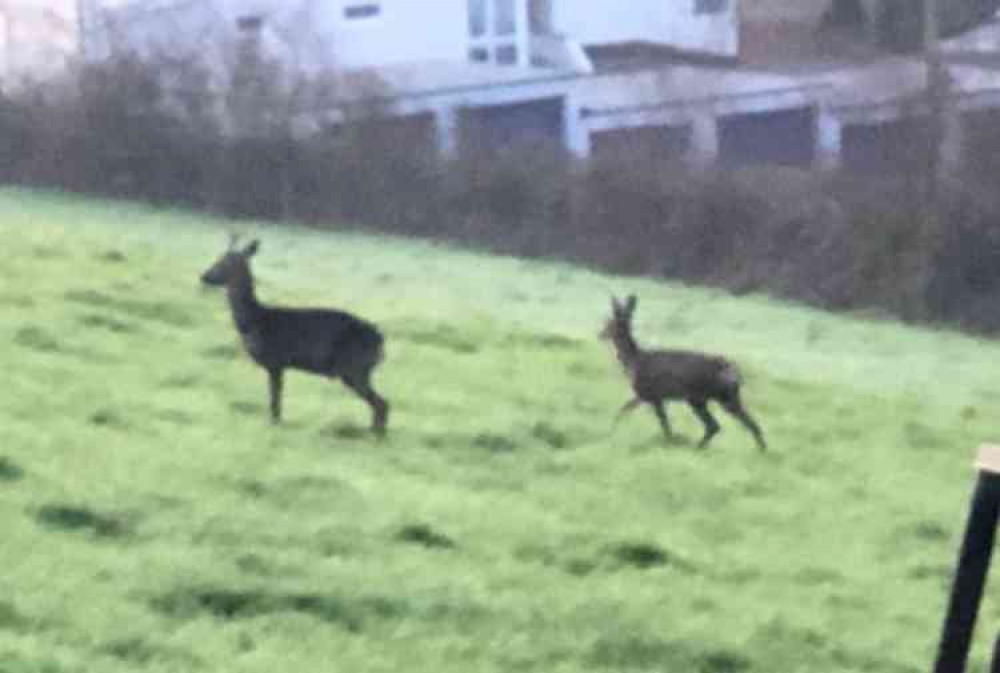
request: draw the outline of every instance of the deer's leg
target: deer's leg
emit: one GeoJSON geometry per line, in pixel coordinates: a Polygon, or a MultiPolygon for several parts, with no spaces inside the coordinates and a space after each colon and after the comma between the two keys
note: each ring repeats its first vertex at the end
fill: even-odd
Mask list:
{"type": "Polygon", "coordinates": [[[376,435],[381,436],[385,435],[389,409],[389,403],[375,391],[370,382],[370,373],[343,376],[342,380],[345,385],[359,396],[371,407],[373,415],[372,428],[376,435]]]}
{"type": "Polygon", "coordinates": [[[740,421],[751,433],[754,437],[759,448],[762,452],[766,450],[766,443],[764,439],[763,434],[759,426],[743,405],[738,390],[720,401],[724,409],[740,421]]]}
{"type": "Polygon", "coordinates": [[[671,439],[673,435],[672,431],[666,411],[664,402],[661,400],[652,404],[653,408],[660,423],[662,429],[667,439],[671,439]]]}
{"type": "Polygon", "coordinates": [[[643,402],[638,396],[630,400],[623,405],[616,416],[613,422],[612,427],[616,426],[625,415],[633,410],[643,402]]]}
{"type": "Polygon", "coordinates": [[[708,409],[707,400],[687,400],[690,406],[702,423],[706,432],[698,445],[699,448],[705,448],[714,435],[719,431],[719,425],[708,409]]]}
{"type": "Polygon", "coordinates": [[[268,369],[270,400],[270,409],[272,422],[277,423],[281,420],[282,393],[283,381],[283,370],[279,368],[268,369]]]}

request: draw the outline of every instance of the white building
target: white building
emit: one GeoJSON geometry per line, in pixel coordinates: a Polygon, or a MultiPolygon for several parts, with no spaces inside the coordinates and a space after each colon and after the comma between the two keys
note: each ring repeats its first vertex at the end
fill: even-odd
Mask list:
{"type": "MultiPolygon", "coordinates": [[[[90,54],[106,53],[113,43],[169,55],[185,52],[210,60],[232,58],[215,52],[221,44],[240,45],[290,60],[302,68],[334,71],[343,83],[330,115],[335,120],[353,105],[367,101],[373,91],[357,87],[359,73],[376,75],[382,108],[447,154],[462,146],[467,127],[481,131],[499,147],[541,139],[557,142],[581,157],[636,149],[695,164],[765,162],[836,167],[844,157],[866,157],[887,120],[904,116],[913,105],[886,103],[873,107],[859,100],[869,97],[907,98],[919,84],[920,65],[907,59],[872,68],[843,65],[785,73],[731,67],[739,53],[740,0],[272,0],[126,0],[123,6],[107,12],[86,37],[90,54]],[[677,53],[706,55],[722,63],[695,65],[677,62],[677,53]],[[658,64],[635,62],[634,54],[659,56],[658,64]]],[[[985,106],[994,104],[980,93],[1000,89],[1000,76],[969,69],[960,77],[964,99],[985,106]]],[[[818,11],[823,0],[812,0],[813,11],[818,11]]]]}
{"type": "MultiPolygon", "coordinates": [[[[434,0],[430,2],[398,0],[124,0],[106,12],[107,17],[147,36],[158,32],[162,40],[170,29],[168,14],[187,14],[205,30],[222,33],[239,31],[239,27],[258,26],[300,38],[324,41],[330,59],[342,68],[367,68],[426,61],[467,61],[502,65],[567,68],[586,71],[590,65],[578,47],[626,42],[641,42],[727,57],[738,55],[738,0],[590,0],[434,0]]],[[[182,35],[171,35],[171,41],[188,39],[182,35]]]]}
{"type": "MultiPolygon", "coordinates": [[[[87,53],[100,56],[116,46],[169,55],[185,53],[223,61],[230,55],[216,53],[219,45],[244,42],[296,61],[299,67],[333,70],[349,80],[358,70],[373,73],[388,86],[392,111],[399,115],[428,117],[440,147],[448,152],[458,144],[458,130],[464,120],[498,129],[499,137],[515,137],[520,129],[528,135],[548,134],[582,155],[591,147],[580,109],[601,105],[588,99],[588,78],[601,69],[601,51],[690,52],[730,60],[738,54],[738,0],[471,0],[214,0],[128,0],[105,12],[86,35],[87,53]]],[[[642,84],[638,100],[665,95],[642,84]]]]}
{"type": "Polygon", "coordinates": [[[74,4],[69,0],[0,0],[0,83],[4,88],[15,87],[23,83],[44,79],[58,73],[65,68],[75,59],[77,51],[77,17],[74,4]]]}

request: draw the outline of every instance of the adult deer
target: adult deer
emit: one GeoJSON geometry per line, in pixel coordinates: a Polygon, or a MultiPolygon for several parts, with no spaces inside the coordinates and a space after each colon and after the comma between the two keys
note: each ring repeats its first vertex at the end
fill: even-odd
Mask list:
{"type": "Polygon", "coordinates": [[[268,373],[271,417],[275,424],[281,420],[283,376],[285,369],[296,369],[331,378],[338,378],[369,405],[372,411],[372,429],[379,436],[384,435],[390,406],[372,387],[371,378],[373,370],[383,358],[383,336],[374,325],[346,312],[337,310],[269,306],[258,302],[249,260],[260,249],[257,239],[240,249],[233,235],[228,248],[214,264],[201,275],[201,282],[214,286],[225,286],[233,319],[242,342],[250,357],[268,373]]]}
{"type": "Polygon", "coordinates": [[[743,406],[740,396],[742,377],[737,367],[724,357],[687,350],[646,350],[637,343],[632,332],[632,319],[638,299],[632,294],[621,304],[615,297],[611,298],[612,313],[600,335],[602,339],[610,340],[615,350],[617,358],[629,379],[635,396],[620,409],[615,421],[645,402],[652,407],[667,438],[673,436],[664,403],[671,400],[685,400],[704,426],[704,435],[698,446],[704,448],[721,427],[709,410],[708,403],[714,400],[746,427],[754,437],[760,450],[766,450],[766,443],[759,426],[743,406]]]}

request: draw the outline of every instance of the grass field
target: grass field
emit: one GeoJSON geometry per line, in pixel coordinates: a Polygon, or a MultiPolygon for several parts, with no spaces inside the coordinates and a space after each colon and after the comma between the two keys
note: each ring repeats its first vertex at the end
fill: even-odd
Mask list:
{"type": "MultiPolygon", "coordinates": [[[[242,354],[221,293],[200,289],[196,277],[224,248],[226,223],[199,216],[10,190],[0,192],[0,346],[5,381],[0,394],[0,672],[9,673],[88,671],[468,671],[879,672],[924,671],[932,661],[971,481],[974,447],[997,434],[1000,346],[953,333],[828,314],[769,301],[644,280],[603,276],[571,267],[476,255],[418,242],[249,223],[238,227],[263,241],[255,263],[259,294],[268,302],[345,307],[380,324],[387,337],[387,357],[375,381],[394,407],[388,440],[368,436],[368,409],[337,384],[293,373],[286,382],[285,425],[268,423],[265,375],[242,354]],[[687,441],[665,446],[652,413],[638,411],[612,431],[611,420],[629,391],[606,346],[594,338],[608,311],[608,293],[638,293],[637,329],[642,342],[723,351],[741,364],[748,378],[744,398],[763,426],[773,450],[760,455],[748,434],[728,417],[709,451],[693,448],[701,429],[686,407],[672,406],[672,419],[687,441]]],[[[1000,621],[1000,592],[994,587],[984,606],[975,660],[982,671],[987,637],[1000,621]]]]}

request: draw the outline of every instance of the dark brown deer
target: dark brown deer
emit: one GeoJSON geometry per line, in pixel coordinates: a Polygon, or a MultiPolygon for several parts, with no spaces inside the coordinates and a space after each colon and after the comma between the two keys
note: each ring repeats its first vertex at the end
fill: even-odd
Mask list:
{"type": "Polygon", "coordinates": [[[715,401],[736,418],[752,433],[761,451],[766,450],[766,444],[759,426],[743,406],[740,396],[742,378],[735,364],[720,356],[684,350],[645,350],[633,338],[631,321],[638,301],[633,294],[622,304],[613,296],[611,300],[612,314],[600,336],[613,344],[618,359],[630,381],[635,397],[624,405],[615,419],[616,423],[627,413],[644,403],[652,407],[667,438],[672,438],[672,432],[664,404],[670,400],[685,400],[702,423],[705,433],[698,446],[704,448],[721,427],[708,409],[708,401],[715,401]]]}
{"type": "Polygon", "coordinates": [[[233,319],[245,349],[254,361],[268,372],[269,379],[271,421],[278,423],[281,418],[283,376],[285,369],[295,369],[332,378],[338,378],[369,405],[373,414],[372,429],[378,436],[384,435],[390,406],[372,387],[371,374],[383,357],[383,336],[375,326],[349,313],[337,310],[277,307],[261,304],[256,296],[249,260],[258,250],[260,244],[256,239],[240,250],[234,236],[227,250],[200,278],[203,283],[214,286],[225,286],[233,319]]]}

